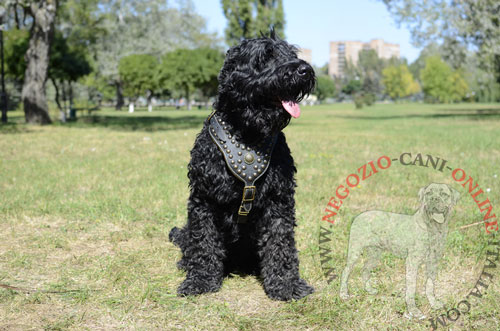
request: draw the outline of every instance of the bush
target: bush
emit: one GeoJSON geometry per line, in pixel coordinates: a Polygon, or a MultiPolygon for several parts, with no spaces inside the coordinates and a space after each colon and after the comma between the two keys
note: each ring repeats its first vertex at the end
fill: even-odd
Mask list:
{"type": "Polygon", "coordinates": [[[356,94],[353,99],[355,104],[356,109],[361,109],[363,107],[364,101],[364,96],[361,94],[356,94]]]}
{"type": "Polygon", "coordinates": [[[363,99],[364,105],[365,103],[368,107],[369,106],[373,105],[376,99],[376,96],[372,93],[368,93],[364,95],[363,99]]]}

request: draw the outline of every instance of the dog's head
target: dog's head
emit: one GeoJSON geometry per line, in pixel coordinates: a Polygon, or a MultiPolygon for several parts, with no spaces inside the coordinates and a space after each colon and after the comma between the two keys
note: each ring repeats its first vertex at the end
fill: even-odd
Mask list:
{"type": "Polygon", "coordinates": [[[446,184],[431,183],[427,186],[420,189],[419,194],[420,201],[428,219],[433,220],[438,223],[443,223],[446,221],[450,211],[459,199],[460,195],[458,191],[446,184]]]}
{"type": "Polygon", "coordinates": [[[277,133],[287,125],[292,117],[298,117],[300,113],[299,102],[313,90],[316,81],[313,68],[306,62],[297,57],[297,48],[278,38],[272,30],[269,37],[264,37],[242,41],[240,44],[229,49],[222,69],[219,75],[219,88],[217,100],[214,106],[217,111],[227,114],[239,127],[256,135],[265,136],[277,133]]]}

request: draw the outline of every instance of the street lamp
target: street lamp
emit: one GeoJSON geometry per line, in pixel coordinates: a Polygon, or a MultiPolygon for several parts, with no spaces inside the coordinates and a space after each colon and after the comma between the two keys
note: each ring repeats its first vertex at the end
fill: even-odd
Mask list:
{"type": "Polygon", "coordinates": [[[5,7],[0,6],[0,54],[1,70],[0,74],[1,76],[1,90],[0,94],[1,112],[2,112],[1,119],[2,122],[5,123],[7,122],[7,95],[5,89],[5,83],[4,78],[5,74],[4,69],[4,59],[3,36],[3,31],[4,27],[3,23],[3,19],[6,13],[5,7]]]}

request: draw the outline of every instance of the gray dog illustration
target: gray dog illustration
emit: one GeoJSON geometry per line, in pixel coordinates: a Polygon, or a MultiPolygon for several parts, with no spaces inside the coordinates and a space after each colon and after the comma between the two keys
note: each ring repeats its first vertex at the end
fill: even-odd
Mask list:
{"type": "Polygon", "coordinates": [[[408,313],[406,316],[421,319],[426,318],[416,305],[415,298],[418,268],[424,262],[426,267],[426,294],[432,309],[440,309],[444,305],[434,296],[434,286],[437,274],[438,265],[446,240],[450,212],[459,199],[459,192],[445,184],[432,183],[426,187],[420,189],[419,194],[421,205],[414,215],[407,215],[381,211],[367,211],[357,216],[351,224],[347,261],[341,277],[340,296],[344,299],[348,299],[348,279],[354,265],[364,250],[367,260],[363,268],[362,275],[365,285],[365,289],[371,294],[378,293],[370,280],[371,272],[377,265],[383,251],[389,251],[398,256],[406,259],[406,301],[408,313]]]}

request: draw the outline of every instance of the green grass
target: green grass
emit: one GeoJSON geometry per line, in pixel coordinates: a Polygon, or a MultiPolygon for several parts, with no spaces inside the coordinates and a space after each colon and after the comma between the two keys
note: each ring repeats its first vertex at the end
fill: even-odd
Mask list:
{"type": "MultiPolygon", "coordinates": [[[[9,113],[12,124],[0,126],[0,283],[40,291],[30,293],[0,288],[0,329],[26,330],[31,329],[215,329],[226,330],[309,329],[313,330],[334,329],[428,329],[429,325],[404,319],[404,261],[387,254],[376,271],[380,282],[378,295],[369,295],[363,289],[358,268],[352,273],[350,287],[355,298],[345,302],[338,297],[338,280],[328,284],[323,276],[318,253],[318,233],[325,206],[339,184],[362,165],[384,154],[394,158],[405,152],[429,154],[446,159],[452,167],[461,167],[486,190],[496,212],[500,214],[500,104],[423,105],[415,104],[379,104],[359,111],[350,104],[304,107],[302,116],[284,130],[297,165],[297,244],[300,251],[301,275],[316,287],[316,293],[298,302],[283,303],[269,300],[255,276],[227,278],[220,292],[191,298],[176,297],[176,289],[185,276],[175,268],[181,252],[167,240],[170,228],[185,224],[188,192],[187,168],[190,150],[208,110],[139,112],[100,111],[93,116],[81,116],[77,122],[40,127],[22,124],[22,113],[9,113]]],[[[332,266],[339,272],[345,261],[349,223],[353,216],[371,208],[411,214],[418,206],[417,190],[433,181],[448,183],[461,190],[462,198],[454,210],[436,292],[449,306],[456,303],[472,288],[482,265],[486,236],[482,225],[460,230],[460,226],[480,221],[482,216],[469,195],[446,174],[424,168],[393,164],[390,169],[380,172],[360,184],[344,202],[332,236],[332,266]]],[[[454,324],[453,328],[491,330],[500,328],[500,273],[497,268],[487,294],[454,324]]],[[[426,313],[432,313],[423,292],[421,275],[416,304],[426,313]]]]}

